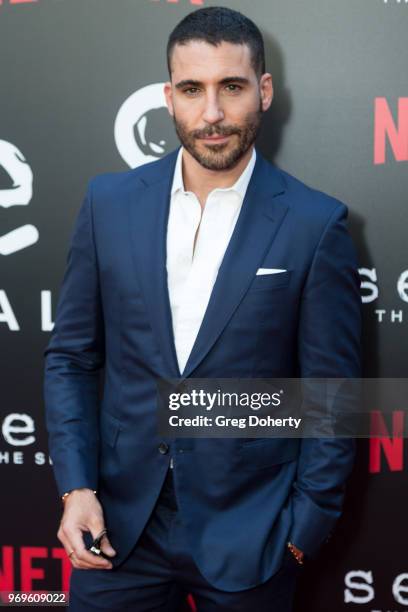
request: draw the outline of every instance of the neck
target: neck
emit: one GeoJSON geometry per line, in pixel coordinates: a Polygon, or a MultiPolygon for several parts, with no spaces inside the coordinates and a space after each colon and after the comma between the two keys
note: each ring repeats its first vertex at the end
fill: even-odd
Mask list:
{"type": "Polygon", "coordinates": [[[253,144],[250,148],[234,167],[226,170],[210,170],[203,167],[184,147],[182,157],[182,170],[184,187],[188,191],[192,191],[198,198],[203,208],[208,195],[214,188],[226,188],[230,187],[235,183],[246,167],[251,157],[253,149],[253,144]]]}

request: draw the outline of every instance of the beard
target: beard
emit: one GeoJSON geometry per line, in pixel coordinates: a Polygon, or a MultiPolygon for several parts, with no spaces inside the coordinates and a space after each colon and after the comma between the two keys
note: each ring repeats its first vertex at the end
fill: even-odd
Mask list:
{"type": "Polygon", "coordinates": [[[254,142],[259,132],[263,113],[260,102],[258,110],[247,113],[242,124],[240,125],[221,126],[217,124],[208,126],[201,130],[197,130],[189,131],[183,121],[177,119],[175,112],[173,118],[176,132],[182,145],[200,165],[209,170],[228,170],[233,168],[242,158],[254,142]],[[237,144],[231,148],[231,138],[225,143],[215,143],[213,144],[203,143],[207,151],[202,153],[197,144],[197,139],[216,135],[223,136],[237,135],[237,144]]]}

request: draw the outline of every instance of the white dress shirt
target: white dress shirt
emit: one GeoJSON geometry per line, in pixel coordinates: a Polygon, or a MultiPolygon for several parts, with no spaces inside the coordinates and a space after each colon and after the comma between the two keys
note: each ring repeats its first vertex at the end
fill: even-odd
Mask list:
{"type": "Polygon", "coordinates": [[[180,373],[183,372],[203,319],[222,260],[235,226],[256,160],[255,146],[248,164],[235,183],[230,188],[215,188],[209,193],[203,211],[196,195],[190,191],[185,191],[182,173],[182,159],[183,147],[180,147],[176,162],[172,186],[167,232],[167,256],[166,260],[169,296],[175,345],[180,373]],[[195,248],[193,243],[197,232],[195,248]]]}

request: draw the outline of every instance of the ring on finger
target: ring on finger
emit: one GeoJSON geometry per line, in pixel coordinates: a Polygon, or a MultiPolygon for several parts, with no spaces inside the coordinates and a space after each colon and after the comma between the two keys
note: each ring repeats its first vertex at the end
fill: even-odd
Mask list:
{"type": "Polygon", "coordinates": [[[107,529],[105,528],[96,536],[95,540],[101,540],[104,535],[107,534],[107,529]]]}

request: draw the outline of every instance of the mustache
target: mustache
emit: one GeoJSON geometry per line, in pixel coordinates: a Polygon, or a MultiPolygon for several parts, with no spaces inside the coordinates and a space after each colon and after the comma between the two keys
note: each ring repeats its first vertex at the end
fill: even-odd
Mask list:
{"type": "Polygon", "coordinates": [[[234,134],[240,134],[241,130],[235,127],[209,127],[202,130],[195,130],[190,133],[195,138],[199,138],[217,136],[228,136],[234,134]]]}

